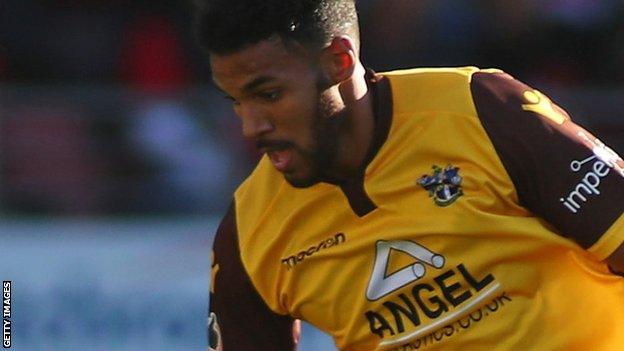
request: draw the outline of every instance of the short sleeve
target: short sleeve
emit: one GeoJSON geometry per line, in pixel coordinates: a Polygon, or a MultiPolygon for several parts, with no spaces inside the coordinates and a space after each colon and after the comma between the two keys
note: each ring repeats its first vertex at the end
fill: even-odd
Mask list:
{"type": "Polygon", "coordinates": [[[478,72],[473,75],[471,85],[473,99],[479,118],[499,157],[515,186],[521,204],[533,213],[552,224],[561,234],[575,241],[600,259],[606,259],[624,240],[624,163],[617,153],[604,144],[587,130],[573,122],[568,114],[542,93],[516,80],[504,73],[494,73],[478,72]]]}
{"type": "Polygon", "coordinates": [[[213,246],[213,257],[209,315],[208,326],[209,350],[221,351],[284,350],[294,350],[293,327],[294,321],[292,317],[277,314],[270,310],[251,282],[243,266],[240,256],[236,223],[235,205],[232,205],[218,228],[213,246]]]}

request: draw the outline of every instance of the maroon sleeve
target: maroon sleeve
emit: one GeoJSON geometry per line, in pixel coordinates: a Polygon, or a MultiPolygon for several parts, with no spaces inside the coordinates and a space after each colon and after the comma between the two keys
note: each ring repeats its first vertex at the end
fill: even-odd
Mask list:
{"type": "Polygon", "coordinates": [[[517,191],[521,204],[538,216],[551,223],[561,234],[574,240],[584,248],[590,248],[624,212],[624,162],[615,152],[603,144],[590,133],[570,120],[568,114],[539,92],[503,73],[475,73],[471,85],[472,95],[480,119],[517,191]]]}
{"type": "Polygon", "coordinates": [[[234,205],[232,205],[218,228],[213,247],[212,281],[211,286],[209,319],[208,326],[209,350],[222,351],[246,351],[293,350],[295,346],[293,339],[293,319],[288,316],[279,315],[270,310],[253,286],[244,268],[240,257],[234,205]]]}

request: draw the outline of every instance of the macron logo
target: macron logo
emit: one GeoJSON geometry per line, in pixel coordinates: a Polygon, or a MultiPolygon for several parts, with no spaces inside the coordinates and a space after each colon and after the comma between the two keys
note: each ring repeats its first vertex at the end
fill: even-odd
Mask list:
{"type": "Polygon", "coordinates": [[[306,250],[301,251],[298,253],[285,258],[281,259],[282,264],[286,265],[289,270],[293,268],[307,258],[312,256],[324,250],[340,244],[345,242],[346,238],[344,233],[338,233],[331,237],[326,239],[315,245],[311,246],[306,250]]]}

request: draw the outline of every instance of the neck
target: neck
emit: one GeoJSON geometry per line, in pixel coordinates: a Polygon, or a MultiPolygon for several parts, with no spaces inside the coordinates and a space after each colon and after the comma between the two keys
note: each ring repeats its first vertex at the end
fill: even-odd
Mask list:
{"type": "Polygon", "coordinates": [[[328,179],[333,179],[332,183],[344,183],[358,176],[362,170],[373,137],[374,123],[373,102],[367,85],[364,67],[358,62],[354,72],[351,78],[339,84],[338,89],[341,98],[344,104],[344,120],[340,127],[340,137],[335,161],[333,169],[327,172],[328,179]]]}

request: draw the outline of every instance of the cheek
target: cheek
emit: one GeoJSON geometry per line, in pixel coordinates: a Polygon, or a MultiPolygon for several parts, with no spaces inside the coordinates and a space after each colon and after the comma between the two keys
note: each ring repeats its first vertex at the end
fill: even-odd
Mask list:
{"type": "Polygon", "coordinates": [[[305,134],[315,123],[318,117],[318,96],[313,93],[298,92],[284,98],[278,105],[276,112],[280,115],[278,123],[281,124],[286,129],[284,132],[299,134],[305,134]]]}

